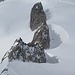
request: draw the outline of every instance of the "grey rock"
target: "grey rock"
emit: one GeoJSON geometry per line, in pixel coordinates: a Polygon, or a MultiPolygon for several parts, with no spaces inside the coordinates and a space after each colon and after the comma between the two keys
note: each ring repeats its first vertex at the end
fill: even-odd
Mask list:
{"type": "Polygon", "coordinates": [[[4,1],[6,0],[0,0],[0,2],[4,1]]]}
{"type": "Polygon", "coordinates": [[[44,54],[44,49],[39,46],[39,44],[31,45],[33,44],[27,43],[29,44],[24,43],[22,39],[20,38],[21,39],[17,39],[14,44],[17,43],[17,44],[12,46],[11,50],[8,54],[9,63],[10,62],[13,60],[22,60],[24,62],[29,62],[32,61],[30,62],[41,63],[46,63],[45,52],[44,54]]]}
{"type": "MultiPolygon", "coordinates": [[[[3,69],[3,70],[0,74],[0,75],[4,74],[8,72],[8,68],[7,68],[3,69]]],[[[7,75],[9,75],[8,73],[7,75]]]]}
{"type": "Polygon", "coordinates": [[[33,39],[31,43],[34,44],[38,43],[42,48],[46,49],[50,47],[50,42],[49,29],[46,22],[47,18],[46,20],[46,15],[43,9],[43,7],[41,3],[40,1],[40,3],[36,3],[33,7],[31,11],[30,23],[30,27],[33,32],[36,28],[37,30],[34,35],[33,39]]]}
{"type": "Polygon", "coordinates": [[[49,30],[48,26],[43,24],[44,25],[41,25],[35,33],[33,39],[31,43],[34,44],[38,43],[42,48],[47,49],[50,47],[50,41],[49,30]]]}
{"type": "Polygon", "coordinates": [[[39,27],[39,25],[40,27],[42,23],[46,24],[46,15],[44,11],[43,12],[43,7],[41,3],[42,2],[39,2],[37,3],[32,7],[30,17],[30,27],[32,31],[33,31],[39,27]]]}

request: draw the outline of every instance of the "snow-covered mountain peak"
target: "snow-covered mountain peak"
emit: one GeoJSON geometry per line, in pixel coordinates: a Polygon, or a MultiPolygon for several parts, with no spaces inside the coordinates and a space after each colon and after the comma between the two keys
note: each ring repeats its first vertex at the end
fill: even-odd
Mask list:
{"type": "MultiPolygon", "coordinates": [[[[12,45],[15,39],[19,37],[22,37],[23,41],[27,43],[31,41],[34,35],[35,31],[33,33],[30,29],[29,26],[30,12],[33,5],[38,2],[42,2],[43,6],[44,6],[44,10],[47,10],[48,8],[49,12],[45,15],[49,16],[47,21],[49,25],[52,29],[51,29],[54,34],[49,34],[53,36],[55,36],[51,38],[51,49],[48,49],[48,51],[45,52],[46,56],[49,59],[53,61],[48,61],[48,63],[44,64],[38,64],[30,62],[29,64],[27,61],[27,63],[19,61],[12,61],[6,68],[4,67],[7,65],[7,59],[1,64],[0,65],[0,72],[5,68],[6,72],[6,74],[15,75],[26,75],[24,74],[31,75],[51,75],[49,74],[54,75],[75,75],[75,66],[74,68],[75,62],[75,58],[74,60],[75,54],[75,50],[74,52],[75,46],[75,34],[74,36],[75,28],[75,20],[74,22],[75,16],[75,0],[42,0],[37,0],[39,1],[34,0],[30,1],[31,0],[6,0],[5,2],[1,2],[0,5],[0,60],[4,54],[12,45]],[[58,57],[61,61],[59,64],[57,58],[58,57]],[[7,68],[9,68],[9,73],[7,69],[7,68]],[[58,37],[58,39],[55,38],[58,37]],[[68,39],[68,43],[67,41],[68,39]],[[53,63],[54,62],[56,63],[53,63]],[[51,63],[53,64],[50,64],[51,63]],[[47,54],[46,53],[47,52],[47,54]]],[[[5,75],[5,73],[3,74],[4,75],[5,75]]]]}

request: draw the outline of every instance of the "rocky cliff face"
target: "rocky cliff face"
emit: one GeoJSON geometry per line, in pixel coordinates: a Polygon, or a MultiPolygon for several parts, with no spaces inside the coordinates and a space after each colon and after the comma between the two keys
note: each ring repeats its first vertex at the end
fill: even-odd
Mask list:
{"type": "Polygon", "coordinates": [[[32,31],[36,29],[37,29],[37,30],[34,35],[33,39],[31,43],[35,44],[36,43],[37,43],[42,47],[45,49],[49,48],[50,46],[50,42],[49,29],[46,22],[46,17],[45,13],[43,9],[43,7],[41,3],[40,1],[40,3],[36,3],[33,7],[31,11],[30,25],[30,27],[32,31]]]}
{"type": "Polygon", "coordinates": [[[36,44],[37,43],[44,49],[46,49],[50,47],[50,43],[49,30],[48,26],[43,24],[44,25],[41,25],[39,29],[35,32],[33,39],[31,43],[36,44]]]}
{"type": "Polygon", "coordinates": [[[31,11],[30,18],[30,27],[32,31],[33,31],[39,27],[39,25],[40,27],[42,23],[45,24],[46,24],[46,15],[44,11],[43,12],[43,7],[41,3],[40,1],[40,3],[36,3],[33,7],[31,11]]]}
{"type": "Polygon", "coordinates": [[[32,61],[30,62],[41,63],[46,63],[46,60],[44,50],[41,46],[38,45],[40,44],[35,44],[27,43],[29,44],[24,43],[22,39],[21,38],[17,39],[16,39],[13,45],[9,51],[7,52],[6,53],[2,59],[2,62],[7,56],[10,63],[12,60],[20,60],[24,62],[29,62],[32,61]]]}
{"type": "Polygon", "coordinates": [[[21,60],[25,62],[26,61],[30,62],[28,61],[30,61],[38,63],[46,63],[46,59],[44,49],[46,49],[50,47],[50,39],[49,32],[49,28],[46,23],[46,16],[43,10],[43,7],[41,3],[36,3],[33,7],[31,13],[31,18],[30,22],[31,20],[30,25],[31,30],[35,30],[37,27],[36,33],[35,31],[34,36],[31,42],[27,44],[23,42],[24,41],[20,38],[15,40],[14,44],[9,51],[7,51],[2,59],[2,62],[7,56],[8,58],[10,63],[12,60],[17,60],[15,59],[20,60],[21,60]]]}
{"type": "Polygon", "coordinates": [[[4,1],[6,0],[0,0],[0,2],[4,1]]]}
{"type": "Polygon", "coordinates": [[[31,42],[27,44],[23,42],[24,41],[20,38],[15,40],[14,44],[9,51],[8,50],[2,59],[2,62],[7,56],[8,58],[10,63],[12,60],[17,60],[15,59],[20,60],[21,60],[25,62],[26,61],[30,62],[28,61],[30,61],[38,63],[46,63],[46,59],[44,51],[44,49],[46,49],[50,47],[50,40],[49,33],[49,29],[46,23],[46,16],[43,10],[43,7],[41,3],[36,3],[33,7],[31,13],[31,21],[30,19],[31,23],[30,25],[32,30],[36,30],[34,29],[38,28],[34,34],[34,36],[31,42]],[[36,24],[33,24],[34,23],[36,24]]]}

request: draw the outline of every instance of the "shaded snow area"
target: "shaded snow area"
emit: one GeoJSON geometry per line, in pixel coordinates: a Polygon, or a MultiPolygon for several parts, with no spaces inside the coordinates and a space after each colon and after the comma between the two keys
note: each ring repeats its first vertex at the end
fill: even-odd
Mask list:
{"type": "Polygon", "coordinates": [[[1,60],[3,56],[10,48],[13,44],[16,38],[21,37],[25,43],[29,43],[33,39],[34,33],[36,30],[32,32],[30,29],[29,24],[30,19],[30,15],[31,9],[34,4],[38,2],[41,2],[43,4],[44,10],[46,14],[47,18],[47,23],[49,27],[50,35],[50,49],[46,50],[45,51],[46,61],[48,62],[44,63],[40,63],[26,62],[19,61],[17,60],[10,62],[8,62],[8,59],[5,59],[1,65],[0,63],[0,74],[2,71],[2,74],[0,75],[75,75],[75,58],[74,60],[75,54],[75,35],[74,36],[75,28],[75,0],[37,0],[39,1],[33,0],[7,0],[5,1],[0,3],[0,60],[1,60]]]}

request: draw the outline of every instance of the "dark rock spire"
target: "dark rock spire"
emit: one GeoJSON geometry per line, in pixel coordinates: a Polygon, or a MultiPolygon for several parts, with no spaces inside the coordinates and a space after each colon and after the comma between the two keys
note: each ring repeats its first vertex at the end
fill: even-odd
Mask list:
{"type": "Polygon", "coordinates": [[[30,22],[30,27],[33,32],[36,28],[37,30],[34,35],[33,39],[31,43],[34,44],[36,44],[37,43],[45,49],[48,49],[50,46],[50,39],[49,32],[49,28],[46,22],[46,15],[43,9],[43,7],[41,3],[42,2],[36,3],[33,7],[31,11],[30,22]]]}
{"type": "Polygon", "coordinates": [[[32,7],[30,17],[30,27],[32,31],[33,31],[39,27],[39,25],[40,27],[42,23],[46,24],[46,15],[44,11],[43,12],[43,7],[41,3],[42,2],[39,2],[37,3],[32,7]]]}

